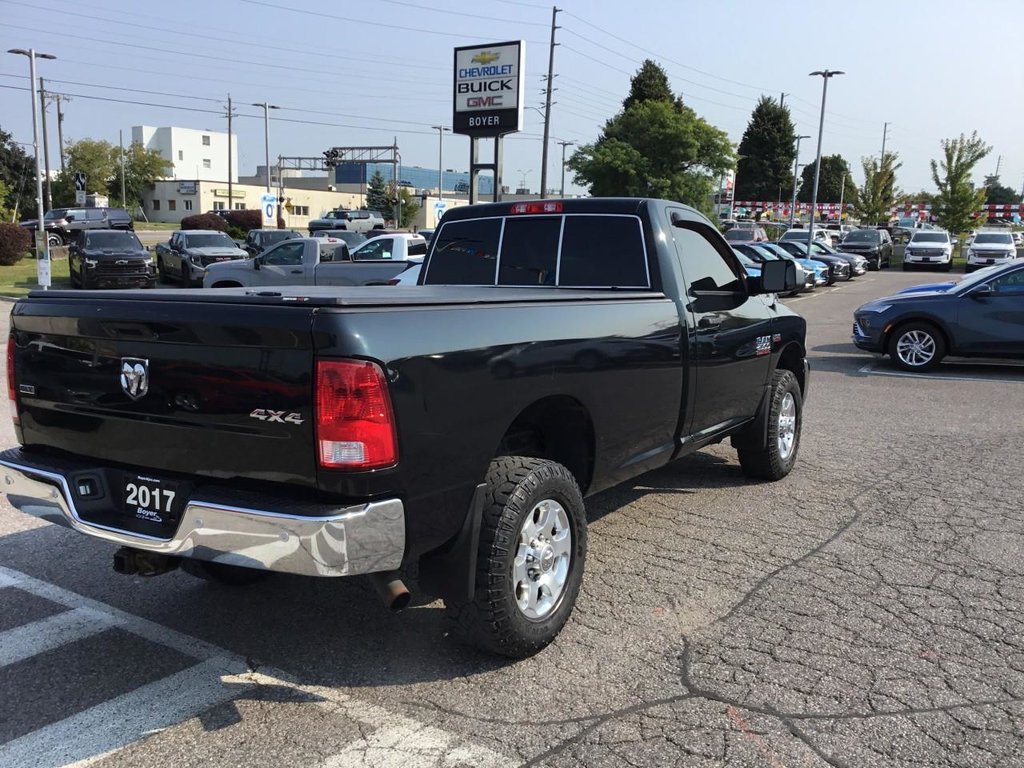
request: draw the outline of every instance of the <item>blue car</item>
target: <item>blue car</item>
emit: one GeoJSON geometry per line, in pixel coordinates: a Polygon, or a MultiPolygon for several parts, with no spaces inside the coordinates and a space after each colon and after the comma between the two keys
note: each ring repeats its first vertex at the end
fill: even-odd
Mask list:
{"type": "Polygon", "coordinates": [[[733,251],[739,261],[748,275],[752,277],[761,277],[761,272],[760,265],[751,259],[739,249],[733,247],[733,251]]]}
{"type": "Polygon", "coordinates": [[[801,265],[805,271],[809,271],[813,273],[814,277],[814,287],[826,285],[828,281],[828,267],[821,262],[806,258],[797,258],[781,247],[774,243],[758,243],[755,247],[775,254],[780,257],[789,259],[801,265]]]}
{"type": "MultiPolygon", "coordinates": [[[[946,292],[957,285],[959,281],[953,280],[936,283],[930,283],[917,285],[902,289],[896,292],[896,295],[915,293],[946,292]]],[[[985,267],[978,270],[975,274],[983,272],[990,272],[1001,265],[998,264],[985,267]]]]}

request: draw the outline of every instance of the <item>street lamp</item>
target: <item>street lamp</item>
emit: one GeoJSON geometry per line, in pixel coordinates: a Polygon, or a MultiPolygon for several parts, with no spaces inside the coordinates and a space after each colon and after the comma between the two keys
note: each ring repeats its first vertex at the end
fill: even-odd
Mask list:
{"type": "Polygon", "coordinates": [[[808,243],[808,255],[810,255],[813,238],[820,170],[821,152],[828,80],[832,77],[845,74],[843,71],[832,71],[826,70],[810,72],[808,76],[821,76],[823,80],[823,86],[815,167],[809,226],[808,243]]]}
{"type": "Polygon", "coordinates": [[[36,59],[54,60],[57,56],[37,52],[33,49],[16,49],[8,49],[8,53],[27,56],[30,61],[30,73],[32,108],[33,146],[35,162],[37,217],[36,248],[37,270],[37,281],[46,291],[51,283],[50,258],[49,247],[44,226],[43,189],[39,149],[39,132],[37,110],[38,101],[36,87],[37,82],[35,64],[36,59]]]}
{"type": "Polygon", "coordinates": [[[520,189],[526,189],[526,178],[528,174],[532,172],[532,169],[528,170],[517,169],[517,173],[521,174],[520,185],[520,189]]]}
{"type": "Polygon", "coordinates": [[[796,200],[798,185],[799,157],[800,143],[802,139],[811,138],[807,135],[800,135],[795,137],[796,141],[796,147],[794,163],[794,178],[789,221],[789,228],[793,227],[794,221],[796,200]]]}
{"type": "Polygon", "coordinates": [[[438,131],[439,135],[438,187],[438,199],[443,200],[443,136],[444,132],[451,132],[451,128],[440,125],[435,125],[430,128],[438,131]]]}
{"type": "Polygon", "coordinates": [[[576,142],[568,141],[558,141],[562,148],[561,177],[561,184],[560,195],[563,199],[565,196],[565,151],[567,146],[574,146],[576,142]]]}
{"type": "Polygon", "coordinates": [[[269,194],[271,190],[271,179],[269,145],[269,110],[274,109],[279,109],[278,106],[265,102],[261,103],[252,103],[252,106],[263,107],[265,120],[265,145],[266,179],[266,192],[269,194]]]}

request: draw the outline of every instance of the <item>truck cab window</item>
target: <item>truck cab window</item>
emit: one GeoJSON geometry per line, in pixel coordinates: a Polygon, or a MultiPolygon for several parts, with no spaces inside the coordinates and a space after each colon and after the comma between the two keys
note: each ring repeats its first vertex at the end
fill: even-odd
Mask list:
{"type": "Polygon", "coordinates": [[[565,219],[558,285],[572,287],[650,287],[650,280],[640,220],[633,216],[569,216],[565,219]]]}
{"type": "Polygon", "coordinates": [[[534,285],[554,286],[556,281],[557,261],[562,218],[557,217],[506,218],[499,265],[498,284],[519,286],[534,285]]]}
{"type": "Polygon", "coordinates": [[[384,238],[367,244],[365,247],[359,250],[356,256],[356,261],[384,259],[390,259],[392,255],[393,242],[391,238],[384,238]]]}
{"type": "Polygon", "coordinates": [[[303,262],[304,243],[299,242],[297,243],[286,243],[267,252],[264,258],[264,263],[268,265],[285,266],[290,266],[301,265],[303,262]]]}
{"type": "Polygon", "coordinates": [[[434,285],[491,285],[495,283],[498,249],[502,226],[502,218],[453,221],[449,223],[443,223],[437,235],[423,284],[434,285]]]}
{"type": "Polygon", "coordinates": [[[743,292],[745,288],[738,274],[734,268],[709,240],[697,231],[676,226],[673,231],[685,281],[691,291],[743,292]]]}

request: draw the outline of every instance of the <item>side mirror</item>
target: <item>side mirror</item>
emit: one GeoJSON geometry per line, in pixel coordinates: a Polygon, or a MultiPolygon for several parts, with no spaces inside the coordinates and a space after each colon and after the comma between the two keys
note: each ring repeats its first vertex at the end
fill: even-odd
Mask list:
{"type": "Polygon", "coordinates": [[[992,296],[995,292],[991,285],[992,284],[985,283],[977,286],[970,290],[967,294],[971,299],[980,299],[992,296]]]}
{"type": "Polygon", "coordinates": [[[66,222],[70,222],[74,221],[76,217],[72,214],[68,214],[64,217],[66,222]]]}
{"type": "Polygon", "coordinates": [[[748,278],[752,294],[770,294],[789,293],[797,288],[796,267],[794,262],[786,260],[766,261],[761,264],[761,278],[748,278]]]}

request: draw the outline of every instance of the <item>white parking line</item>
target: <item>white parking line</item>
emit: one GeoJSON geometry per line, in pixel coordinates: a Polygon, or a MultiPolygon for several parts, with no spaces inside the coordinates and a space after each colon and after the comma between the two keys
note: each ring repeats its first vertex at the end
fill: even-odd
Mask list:
{"type": "Polygon", "coordinates": [[[58,614],[24,625],[0,633],[0,668],[111,628],[119,623],[114,618],[88,608],[78,608],[58,614]]]}
{"type": "Polygon", "coordinates": [[[213,645],[8,568],[0,567],[0,586],[15,587],[68,607],[69,611],[0,633],[0,666],[31,657],[113,626],[196,659],[199,663],[0,745],[0,766],[7,768],[40,768],[69,765],[78,768],[92,764],[158,731],[175,725],[260,686],[286,687],[306,693],[316,705],[369,728],[366,736],[350,743],[341,753],[323,758],[323,768],[357,765],[369,768],[409,768],[466,765],[488,768],[513,765],[518,761],[449,732],[352,697],[340,689],[303,685],[276,668],[264,668],[254,673],[244,658],[213,645]]]}
{"type": "Polygon", "coordinates": [[[858,369],[859,373],[872,375],[914,379],[971,382],[1014,383],[1019,383],[1023,380],[1019,377],[1013,378],[985,375],[981,372],[977,375],[963,375],[945,374],[933,372],[917,373],[892,370],[883,370],[878,368],[876,363],[872,362],[858,369]]]}

